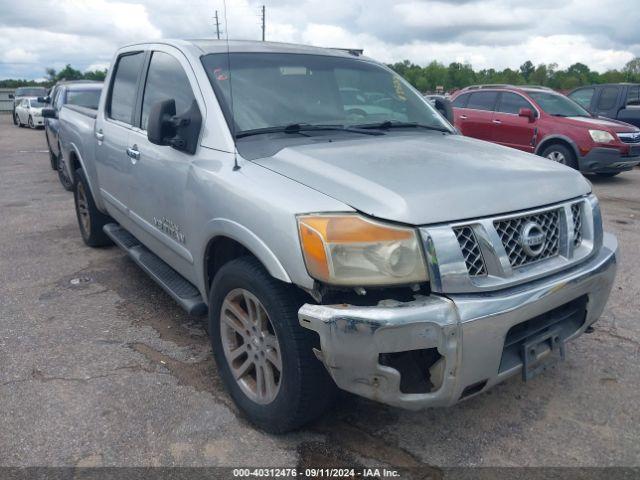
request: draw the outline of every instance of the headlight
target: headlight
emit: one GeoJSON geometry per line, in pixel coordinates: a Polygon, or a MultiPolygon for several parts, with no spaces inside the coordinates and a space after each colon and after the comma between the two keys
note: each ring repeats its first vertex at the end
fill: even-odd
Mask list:
{"type": "Polygon", "coordinates": [[[615,140],[612,134],[606,131],[600,130],[589,130],[589,133],[594,142],[601,143],[607,143],[611,142],[615,140]]]}
{"type": "Polygon", "coordinates": [[[307,215],[298,217],[298,225],[302,249],[308,272],[314,278],[327,284],[360,286],[403,284],[422,282],[427,280],[426,268],[416,229],[393,226],[370,220],[354,214],[336,215],[307,215]]]}

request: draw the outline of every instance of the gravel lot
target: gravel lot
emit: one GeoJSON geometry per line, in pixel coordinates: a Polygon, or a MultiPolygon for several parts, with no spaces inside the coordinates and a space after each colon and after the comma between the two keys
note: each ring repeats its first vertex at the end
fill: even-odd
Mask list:
{"type": "Polygon", "coordinates": [[[601,200],[607,230],[616,233],[621,245],[618,277],[612,297],[594,333],[569,344],[567,362],[524,385],[517,377],[486,393],[452,408],[410,413],[346,395],[327,417],[297,433],[274,437],[256,430],[241,418],[218,380],[202,320],[188,316],[117,248],[91,249],[84,246],[78,232],[71,194],[63,190],[49,164],[44,132],[15,128],[7,115],[0,116],[0,387],[0,466],[92,466],[221,465],[228,466],[383,465],[430,468],[461,466],[638,466],[640,462],[640,324],[637,317],[640,310],[640,169],[612,179],[591,179],[601,200]]]}

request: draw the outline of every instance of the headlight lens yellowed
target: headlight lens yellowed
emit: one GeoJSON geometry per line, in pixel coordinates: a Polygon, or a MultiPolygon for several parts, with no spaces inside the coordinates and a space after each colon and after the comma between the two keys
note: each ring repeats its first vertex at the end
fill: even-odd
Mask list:
{"type": "Polygon", "coordinates": [[[593,141],[599,143],[607,143],[611,142],[615,140],[613,136],[610,132],[601,130],[589,130],[589,133],[593,141]]]}
{"type": "Polygon", "coordinates": [[[339,214],[337,215],[306,215],[298,217],[299,235],[306,265],[310,275],[317,280],[333,285],[368,286],[419,283],[427,280],[426,268],[416,229],[388,225],[367,219],[355,214],[339,214]]]}

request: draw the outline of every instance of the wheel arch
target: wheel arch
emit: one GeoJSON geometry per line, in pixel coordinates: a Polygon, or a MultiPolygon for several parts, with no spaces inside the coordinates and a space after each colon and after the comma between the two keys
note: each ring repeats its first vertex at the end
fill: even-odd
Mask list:
{"type": "Polygon", "coordinates": [[[264,241],[249,229],[238,223],[228,219],[214,219],[206,225],[205,231],[208,232],[207,240],[203,248],[202,275],[204,288],[206,289],[204,293],[208,293],[213,277],[222,265],[233,259],[248,254],[256,258],[264,267],[271,276],[286,283],[291,283],[290,277],[277,257],[264,241]]]}
{"type": "Polygon", "coordinates": [[[579,151],[577,146],[575,142],[570,138],[566,136],[562,135],[552,135],[544,138],[537,146],[534,153],[540,155],[544,149],[553,144],[559,144],[564,145],[571,149],[575,156],[577,161],[580,157],[579,151]]]}

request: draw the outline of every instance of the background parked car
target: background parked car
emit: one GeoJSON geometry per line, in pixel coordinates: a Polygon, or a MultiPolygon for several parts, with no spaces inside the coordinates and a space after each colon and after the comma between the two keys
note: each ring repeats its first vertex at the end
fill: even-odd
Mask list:
{"type": "Polygon", "coordinates": [[[629,169],[640,163],[640,128],[615,120],[594,117],[577,103],[565,96],[545,87],[499,85],[470,86],[457,93],[453,99],[455,125],[465,135],[537,154],[585,172],[590,172],[605,176],[612,176],[629,169]]]}
{"type": "Polygon", "coordinates": [[[611,84],[595,85],[577,88],[567,95],[593,114],[623,121],[634,125],[640,127],[640,84],[632,84],[611,84]]]}
{"type": "Polygon", "coordinates": [[[88,81],[77,81],[59,82],[52,89],[48,97],[41,98],[48,106],[44,124],[51,165],[52,170],[57,170],[61,183],[66,190],[73,190],[73,179],[69,175],[64,167],[64,159],[60,153],[59,125],[58,116],[60,110],[64,104],[77,105],[97,110],[102,89],[102,82],[88,81]]]}
{"type": "Polygon", "coordinates": [[[44,120],[42,116],[42,110],[45,106],[45,104],[36,98],[30,97],[22,98],[16,106],[14,114],[14,123],[21,127],[27,125],[31,128],[44,127],[44,120]]]}
{"type": "Polygon", "coordinates": [[[9,95],[9,99],[10,98],[14,100],[12,114],[14,125],[18,125],[17,119],[15,115],[16,107],[24,97],[36,97],[46,95],[46,89],[43,87],[18,87],[14,93],[9,95]]]}

